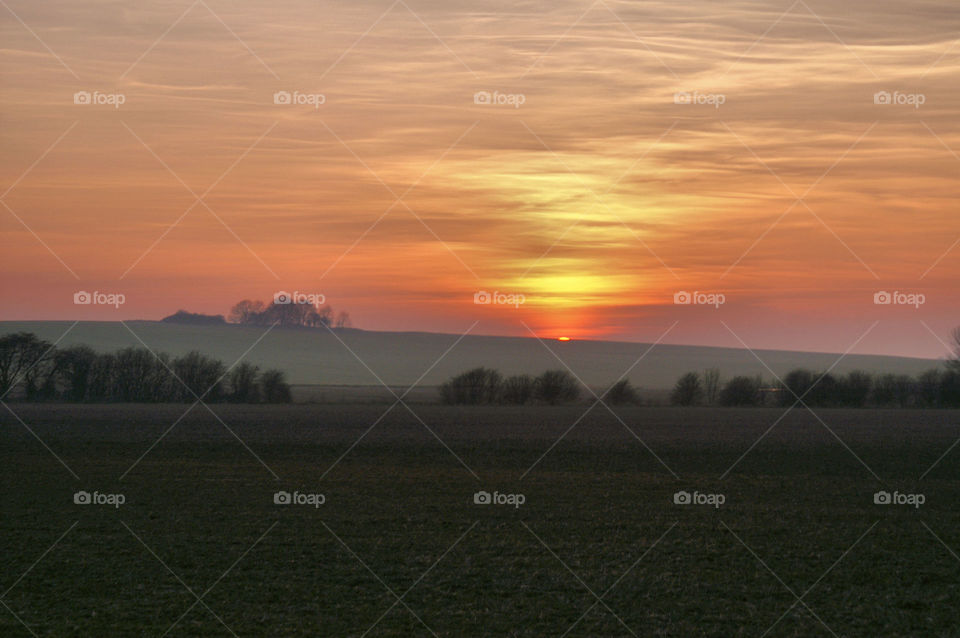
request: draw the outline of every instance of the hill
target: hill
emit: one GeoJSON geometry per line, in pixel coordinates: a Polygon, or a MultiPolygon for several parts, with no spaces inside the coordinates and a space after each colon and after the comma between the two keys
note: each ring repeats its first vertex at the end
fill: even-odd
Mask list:
{"type": "MultiPolygon", "coordinates": [[[[338,329],[335,336],[325,329],[275,328],[264,336],[265,328],[257,326],[176,324],[151,321],[128,321],[127,326],[152,349],[176,355],[197,349],[231,364],[249,350],[244,359],[262,367],[284,369],[292,383],[310,385],[379,385],[377,378],[392,386],[406,386],[415,382],[426,372],[419,386],[437,385],[459,371],[481,365],[496,368],[505,374],[536,373],[563,365],[535,338],[484,336],[466,336],[438,363],[428,370],[457,340],[460,335],[430,333],[374,332],[351,329],[338,329]]],[[[668,389],[683,372],[711,367],[720,368],[725,379],[738,374],[760,374],[766,379],[772,377],[750,352],[742,349],[661,344],[655,347],[628,375],[637,386],[653,389],[668,389]]],[[[649,348],[651,344],[595,341],[545,342],[586,384],[602,388],[618,378],[649,348]]],[[[62,340],[59,345],[86,344],[101,352],[142,344],[119,322],[80,322],[62,340]]],[[[915,374],[941,364],[935,360],[869,355],[848,355],[835,369],[838,373],[856,369],[869,371],[915,374]]],[[[760,350],[755,352],[780,376],[796,366],[825,371],[840,354],[760,350]]],[[[58,340],[73,322],[53,321],[22,322],[0,322],[0,334],[25,330],[51,341],[58,340]]]]}

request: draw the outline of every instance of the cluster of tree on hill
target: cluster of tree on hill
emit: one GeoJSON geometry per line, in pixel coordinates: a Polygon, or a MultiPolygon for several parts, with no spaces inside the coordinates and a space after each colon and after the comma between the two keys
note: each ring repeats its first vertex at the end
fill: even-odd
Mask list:
{"type": "Polygon", "coordinates": [[[112,353],[99,353],[84,345],[59,348],[31,333],[22,332],[0,336],[0,390],[4,397],[19,389],[19,396],[28,401],[113,402],[190,402],[199,397],[208,402],[225,401],[243,403],[282,403],[291,401],[291,392],[283,371],[273,369],[261,372],[258,367],[246,362],[241,362],[228,369],[223,362],[195,351],[175,358],[165,353],[155,354],[145,347],[128,347],[112,353]]]}
{"type": "Polygon", "coordinates": [[[820,407],[914,407],[953,408],[960,407],[960,365],[949,361],[946,369],[931,369],[915,377],[902,374],[873,374],[861,371],[852,371],[843,375],[826,374],[803,369],[794,369],[780,380],[765,384],[759,376],[736,376],[721,384],[719,369],[708,369],[701,375],[695,372],[689,372],[680,377],[671,394],[671,403],[678,405],[762,406],[767,405],[790,406],[800,397],[805,405],[820,407]]]}
{"type": "Polygon", "coordinates": [[[161,322],[197,325],[222,325],[228,322],[243,325],[258,325],[267,326],[276,324],[285,327],[315,327],[348,328],[353,326],[347,311],[336,312],[328,305],[317,305],[308,302],[307,295],[302,298],[286,296],[286,293],[279,293],[278,298],[268,304],[258,300],[243,300],[234,305],[226,319],[223,315],[210,315],[179,310],[174,314],[163,318],[161,322]]]}
{"type": "Polygon", "coordinates": [[[301,303],[296,299],[287,298],[281,301],[275,300],[268,304],[258,300],[243,300],[234,305],[229,314],[227,320],[232,323],[244,325],[277,325],[285,327],[314,327],[347,328],[353,326],[346,310],[335,313],[330,305],[315,305],[308,303],[301,303]]]}
{"type": "MultiPolygon", "coordinates": [[[[580,383],[566,370],[548,370],[536,377],[524,374],[504,377],[496,370],[479,367],[454,376],[439,387],[441,401],[446,404],[511,404],[518,405],[537,403],[554,405],[575,402],[580,398],[581,390],[580,383]]],[[[601,397],[606,401],[613,404],[640,404],[640,396],[627,379],[622,379],[612,386],[601,397]]]]}

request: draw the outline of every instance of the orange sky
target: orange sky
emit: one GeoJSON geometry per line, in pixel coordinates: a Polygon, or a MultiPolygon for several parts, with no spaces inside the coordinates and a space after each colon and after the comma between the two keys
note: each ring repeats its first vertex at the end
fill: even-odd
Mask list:
{"type": "Polygon", "coordinates": [[[960,10],[954,1],[658,2],[448,2],[411,0],[347,3],[34,1],[10,0],[2,7],[0,192],[4,265],[2,319],[156,319],[179,309],[223,314],[241,298],[270,299],[276,290],[319,292],[363,328],[462,332],[479,319],[475,333],[555,336],[653,341],[674,325],[665,342],[741,346],[734,333],[751,347],[845,351],[872,328],[853,351],[941,357],[947,333],[959,320],[956,283],[960,272],[958,181],[960,174],[960,10]],[[124,306],[74,305],[77,290],[123,293],[124,306]],[[677,291],[723,293],[723,306],[675,305],[677,291]],[[874,304],[877,291],[924,294],[923,305],[874,304]],[[480,290],[524,295],[523,305],[473,303],[480,290]],[[73,103],[77,91],[123,96],[123,105],[73,103]],[[503,104],[475,104],[478,91],[497,92],[503,104]],[[279,90],[301,97],[305,104],[274,104],[279,90]],[[875,104],[879,90],[903,103],[875,104]],[[681,90],[702,103],[675,103],[681,90]]]}

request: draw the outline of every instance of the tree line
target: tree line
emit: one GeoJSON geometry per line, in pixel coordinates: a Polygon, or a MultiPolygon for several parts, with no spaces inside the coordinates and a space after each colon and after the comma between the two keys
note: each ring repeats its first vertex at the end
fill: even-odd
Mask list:
{"type": "Polygon", "coordinates": [[[19,390],[19,398],[29,401],[103,402],[190,402],[199,397],[207,402],[270,403],[283,403],[292,401],[290,388],[283,371],[275,369],[262,371],[253,364],[241,362],[228,369],[223,362],[196,351],[177,357],[164,353],[155,354],[145,347],[127,347],[111,353],[99,353],[84,344],[60,348],[32,333],[22,332],[0,336],[0,389],[5,397],[19,390]]]}
{"type": "Polygon", "coordinates": [[[915,377],[903,374],[873,374],[862,371],[852,371],[846,374],[819,373],[804,369],[795,369],[776,382],[765,384],[760,376],[735,376],[724,383],[720,381],[720,371],[714,367],[702,373],[688,372],[679,378],[671,393],[671,404],[684,406],[705,405],[736,406],[791,406],[801,397],[804,404],[817,407],[897,407],[960,408],[960,366],[955,360],[949,361],[945,369],[934,368],[915,377]]]}
{"type": "MultiPolygon", "coordinates": [[[[479,367],[454,376],[439,387],[441,402],[447,404],[504,404],[521,405],[534,403],[554,405],[577,402],[581,395],[581,386],[575,377],[566,370],[548,370],[535,377],[525,374],[503,377],[497,370],[479,367]]],[[[602,399],[613,404],[640,404],[640,395],[627,379],[622,379],[603,392],[602,399]]]]}

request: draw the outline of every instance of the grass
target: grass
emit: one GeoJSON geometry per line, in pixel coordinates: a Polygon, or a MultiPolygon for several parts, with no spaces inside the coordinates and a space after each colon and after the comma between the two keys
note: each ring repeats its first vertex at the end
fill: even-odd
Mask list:
{"type": "Polygon", "coordinates": [[[543,457],[586,407],[533,408],[413,406],[423,422],[399,405],[352,447],[388,406],[213,406],[243,444],[201,406],[194,409],[136,463],[189,406],[10,406],[80,479],[76,479],[10,412],[0,418],[2,580],[0,586],[1,636],[217,636],[418,636],[831,636],[960,636],[960,473],[956,448],[920,478],[960,436],[960,413],[948,411],[820,411],[791,413],[735,463],[782,414],[781,410],[617,409],[617,413],[663,463],[602,407],[592,411],[543,457]],[[74,505],[72,493],[80,489],[126,495],[122,508],[74,505]],[[874,506],[873,493],[879,490],[924,493],[923,507],[874,506]],[[272,503],[275,490],[322,492],[327,500],[320,508],[272,503]],[[674,505],[677,490],[723,493],[727,502],[720,508],[674,505]],[[526,495],[521,508],[473,505],[478,489],[526,495]]]}

